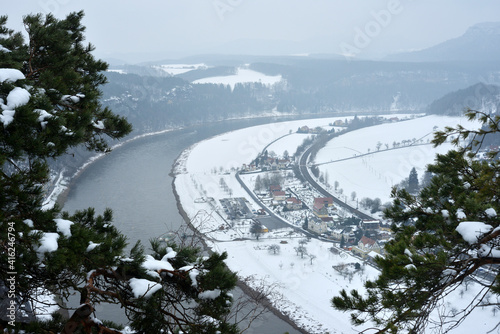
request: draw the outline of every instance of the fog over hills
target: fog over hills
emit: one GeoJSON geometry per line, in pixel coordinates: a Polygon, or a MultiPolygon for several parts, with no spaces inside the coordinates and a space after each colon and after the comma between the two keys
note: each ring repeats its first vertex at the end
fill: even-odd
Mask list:
{"type": "Polygon", "coordinates": [[[241,50],[242,54],[203,54],[181,58],[145,62],[135,65],[120,65],[110,67],[114,73],[108,73],[109,84],[104,87],[104,103],[120,114],[128,117],[138,132],[154,131],[179,124],[188,124],[204,121],[256,116],[272,112],[279,115],[292,114],[345,113],[425,112],[444,114],[460,114],[466,107],[477,108],[497,105],[497,93],[494,87],[500,85],[500,22],[487,22],[472,26],[461,36],[420,51],[394,55],[382,61],[358,60],[333,54],[290,54],[313,49],[315,43],[287,42],[244,39],[226,45],[234,51],[241,50]],[[226,83],[235,78],[242,68],[247,73],[257,72],[264,76],[280,76],[280,84],[269,85],[259,79],[252,82],[243,80],[230,86],[226,83]],[[184,70],[172,73],[165,70],[168,66],[180,66],[184,70]],[[279,56],[264,55],[265,51],[283,54],[279,56]],[[485,91],[489,94],[478,94],[485,91]],[[253,53],[243,53],[249,50],[253,53]]]}
{"type": "Polygon", "coordinates": [[[432,47],[423,50],[412,52],[396,54],[387,57],[386,60],[405,61],[419,62],[446,61],[500,61],[500,22],[486,22],[472,26],[461,36],[441,43],[432,47]]]}

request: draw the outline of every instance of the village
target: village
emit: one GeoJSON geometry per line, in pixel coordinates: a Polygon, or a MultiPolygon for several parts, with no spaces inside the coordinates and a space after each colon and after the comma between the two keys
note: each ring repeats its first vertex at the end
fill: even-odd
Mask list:
{"type": "MultiPolygon", "coordinates": [[[[384,224],[380,218],[366,219],[361,219],[344,207],[337,205],[332,197],[324,197],[308,183],[299,181],[295,176],[293,170],[299,158],[288,155],[280,156],[266,150],[251,163],[243,165],[237,175],[247,192],[262,208],[252,208],[250,202],[245,198],[228,198],[219,200],[227,219],[232,221],[231,226],[246,223],[237,221],[251,220],[250,224],[259,224],[261,237],[265,238],[265,233],[286,226],[294,227],[295,231],[330,243],[339,250],[347,251],[365,260],[372,260],[375,256],[382,255],[385,242],[393,236],[389,224],[384,224]],[[279,220],[285,224],[272,224],[269,216],[275,216],[275,221],[279,220]]],[[[325,130],[319,127],[310,129],[306,126],[301,126],[296,133],[319,133],[325,130]]],[[[340,120],[334,125],[343,126],[344,122],[340,120]]]]}
{"type": "Polygon", "coordinates": [[[345,333],[351,333],[351,326],[344,314],[331,309],[331,298],[344,289],[362,288],[367,280],[375,280],[379,274],[376,258],[386,257],[385,248],[393,236],[391,227],[383,217],[383,209],[391,205],[390,192],[392,186],[411,186],[410,177],[414,168],[419,171],[419,186],[424,184],[425,166],[431,162],[435,154],[447,151],[452,144],[445,143],[440,151],[425,143],[436,125],[442,127],[455,123],[456,119],[430,116],[406,119],[397,114],[401,122],[388,121],[376,126],[368,126],[360,131],[354,130],[342,133],[343,128],[334,124],[335,119],[298,121],[275,125],[265,125],[225,134],[197,144],[181,156],[177,167],[176,184],[192,225],[205,239],[207,245],[217,252],[228,252],[227,264],[254,288],[258,288],[259,284],[274,285],[281,295],[273,299],[273,306],[292,319],[309,333],[332,333],[341,327],[345,333]],[[325,135],[333,137],[318,153],[314,159],[309,159],[308,154],[316,148],[314,139],[325,135]],[[318,134],[309,132],[299,133],[298,129],[306,129],[305,124],[313,131],[324,129],[318,134]],[[378,204],[368,206],[369,200],[378,204]],[[315,173],[315,166],[319,166],[319,173],[315,173]]]}

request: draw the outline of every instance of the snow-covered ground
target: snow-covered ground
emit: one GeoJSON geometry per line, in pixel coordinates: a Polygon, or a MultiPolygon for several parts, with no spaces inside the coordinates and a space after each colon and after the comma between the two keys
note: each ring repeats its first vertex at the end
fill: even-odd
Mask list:
{"type": "Polygon", "coordinates": [[[428,164],[432,163],[437,153],[443,154],[453,147],[448,142],[436,148],[428,142],[433,139],[433,130],[443,130],[445,126],[466,125],[475,126],[463,118],[437,116],[433,115],[401,122],[384,124],[354,131],[333,139],[316,156],[315,163],[321,164],[319,168],[321,173],[328,174],[329,183],[333,186],[336,180],[347,199],[351,196],[352,192],[356,192],[358,200],[364,197],[373,198],[380,198],[383,204],[390,201],[391,188],[399,183],[409,176],[411,169],[415,168],[420,179],[422,177],[428,164]],[[346,158],[352,159],[334,162],[346,158]],[[380,147],[377,149],[378,142],[380,147]]]}
{"type": "Polygon", "coordinates": [[[167,64],[156,66],[153,67],[157,68],[173,76],[180,74],[182,74],[193,70],[200,69],[205,69],[209,67],[207,65],[203,63],[198,63],[200,64],[167,64]]]}
{"type": "MultiPolygon", "coordinates": [[[[361,328],[354,328],[349,322],[349,315],[333,310],[330,301],[342,289],[363,289],[363,281],[376,277],[377,271],[357,258],[344,252],[337,254],[330,251],[331,243],[313,239],[306,244],[308,256],[301,257],[295,249],[303,237],[289,229],[275,230],[265,234],[258,240],[240,240],[249,237],[249,221],[241,221],[231,228],[231,222],[226,221],[219,200],[223,198],[246,197],[253,208],[258,208],[236,180],[234,174],[236,169],[251,162],[268,144],[277,139],[268,149],[281,155],[286,149],[291,155],[306,135],[290,134],[303,125],[327,127],[338,118],[330,118],[277,123],[253,127],[223,134],[194,145],[183,153],[177,162],[175,186],[183,207],[195,226],[206,235],[209,243],[216,251],[227,251],[229,255],[227,264],[242,277],[253,276],[256,287],[264,284],[275,287],[277,293],[272,300],[275,307],[288,315],[301,327],[312,333],[357,333],[361,328]],[[280,250],[275,254],[268,249],[269,245],[279,245],[280,250]],[[359,270],[354,269],[355,262],[362,264],[359,270]]],[[[415,146],[387,151],[386,142],[392,149],[393,143],[416,139],[425,144],[435,126],[441,129],[447,125],[454,125],[465,122],[458,118],[428,116],[422,118],[391,124],[386,124],[345,134],[330,142],[326,148],[318,153],[316,162],[326,162],[368,153],[368,149],[377,151],[376,144],[381,141],[380,152],[341,163],[322,164],[321,171],[328,169],[330,183],[337,179],[346,193],[356,191],[358,197],[377,197],[387,199],[392,184],[398,183],[407,176],[413,166],[421,173],[426,164],[431,163],[437,150],[430,145],[415,146]]],[[[489,312],[477,310],[453,333],[485,332],[492,329],[497,323],[489,312]]],[[[478,287],[471,284],[467,289],[457,290],[447,298],[443,305],[452,310],[459,310],[478,287]]]]}
{"type": "Polygon", "coordinates": [[[223,76],[210,77],[197,80],[193,81],[194,84],[203,84],[210,83],[228,85],[233,89],[237,83],[261,83],[265,85],[273,85],[281,81],[282,77],[281,75],[273,76],[269,76],[259,72],[244,68],[238,68],[237,73],[233,75],[223,76]]]}

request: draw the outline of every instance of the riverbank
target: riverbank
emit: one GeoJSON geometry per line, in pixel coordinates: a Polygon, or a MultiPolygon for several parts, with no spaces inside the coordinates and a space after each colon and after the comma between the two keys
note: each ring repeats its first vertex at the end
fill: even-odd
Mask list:
{"type": "MultiPolygon", "coordinates": [[[[71,187],[81,174],[87,170],[87,168],[97,161],[107,156],[108,153],[98,153],[89,158],[70,176],[65,176],[65,170],[60,171],[54,179],[53,184],[49,187],[52,189],[46,198],[43,204],[43,208],[51,208],[56,204],[63,207],[71,187]]],[[[174,129],[168,129],[160,131],[142,134],[133,137],[112,146],[110,151],[112,151],[137,140],[170,132],[184,129],[182,128],[178,128],[174,129]]]]}
{"type": "MultiPolygon", "coordinates": [[[[48,188],[52,189],[44,202],[44,207],[49,208],[56,204],[62,207],[64,204],[69,191],[76,180],[87,168],[95,162],[107,156],[107,154],[101,153],[93,156],[86,160],[72,175],[60,177],[61,172],[64,174],[67,171],[59,171],[54,178],[54,183],[48,188]]],[[[258,123],[270,123],[285,121],[289,121],[295,119],[300,120],[319,119],[336,116],[341,118],[350,117],[355,114],[365,114],[353,111],[351,112],[344,112],[340,114],[332,112],[312,114],[298,114],[290,113],[286,114],[274,112],[268,112],[262,113],[257,116],[254,115],[246,117],[232,118],[210,122],[209,125],[213,125],[222,124],[226,122],[243,122],[255,120],[258,123]]],[[[137,135],[112,146],[111,150],[117,149],[125,145],[140,139],[163,134],[174,131],[180,131],[192,128],[196,131],[196,127],[208,125],[206,122],[201,124],[193,124],[189,126],[184,126],[162,130],[161,131],[149,132],[137,135]]]]}
{"type": "MultiPolygon", "coordinates": [[[[80,170],[78,174],[67,171],[66,175],[75,176],[67,186],[64,196],[69,195],[66,199],[60,196],[64,211],[73,212],[89,207],[95,208],[96,212],[101,212],[107,208],[113,208],[114,224],[127,236],[129,244],[133,245],[138,239],[146,245],[151,238],[160,236],[166,232],[184,226],[184,220],[178,213],[171,187],[172,178],[168,174],[177,157],[186,147],[223,133],[261,124],[267,124],[267,118],[247,121],[232,121],[227,124],[220,123],[194,128],[189,128],[142,140],[126,145],[105,156],[106,159],[97,158],[80,170]],[[149,222],[146,224],[137,224],[145,221],[149,222]]],[[[291,333],[297,333],[292,327],[284,323],[271,313],[268,313],[263,323],[256,323],[260,330],[252,327],[250,331],[269,334],[281,333],[287,330],[291,333]],[[279,331],[282,327],[286,330],[279,331]]],[[[118,311],[110,310],[100,310],[101,319],[117,320],[118,311]]]]}
{"type": "MultiPolygon", "coordinates": [[[[194,144],[177,159],[171,174],[175,176],[175,185],[178,199],[186,215],[191,218],[191,225],[206,237],[208,246],[214,251],[228,253],[227,265],[233,271],[252,289],[258,289],[263,286],[270,287],[276,292],[271,296],[270,303],[280,314],[289,319],[300,328],[301,333],[354,333],[349,317],[331,307],[331,298],[343,289],[362,288],[364,280],[376,277],[377,271],[367,265],[361,274],[349,274],[351,266],[345,266],[347,271],[342,273],[336,271],[332,266],[360,263],[359,259],[347,254],[339,255],[329,251],[331,244],[313,238],[307,242],[307,256],[298,254],[295,250],[305,236],[289,227],[271,229],[257,240],[250,233],[251,219],[228,220],[221,204],[234,199],[242,198],[251,211],[260,208],[234,176],[236,171],[253,160],[271,142],[288,134],[296,132],[302,126],[314,128],[319,126],[327,130],[331,129],[338,118],[293,121],[257,126],[222,134],[194,144]],[[278,245],[281,251],[274,253],[268,251],[272,245],[278,245]]],[[[279,154],[284,151],[294,152],[308,134],[297,134],[278,141],[268,148],[270,152],[274,150],[279,154]]],[[[248,187],[253,188],[252,182],[250,178],[248,187]]]]}
{"type": "MultiPolygon", "coordinates": [[[[177,159],[173,166],[170,174],[173,178],[172,185],[172,189],[176,202],[179,213],[183,218],[186,224],[194,233],[199,234],[198,230],[193,226],[189,217],[183,207],[178,193],[176,189],[175,182],[175,169],[178,162],[177,159]]],[[[271,301],[266,298],[265,301],[261,302],[261,306],[264,307],[271,312],[277,317],[287,323],[293,328],[299,332],[303,334],[309,334],[308,332],[301,328],[288,316],[279,311],[276,307],[274,307],[271,301]]],[[[237,286],[248,296],[254,295],[257,291],[253,289],[242,280],[238,278],[237,286]]],[[[212,248],[208,245],[203,237],[203,235],[199,235],[204,248],[208,253],[212,253],[212,248]]]]}

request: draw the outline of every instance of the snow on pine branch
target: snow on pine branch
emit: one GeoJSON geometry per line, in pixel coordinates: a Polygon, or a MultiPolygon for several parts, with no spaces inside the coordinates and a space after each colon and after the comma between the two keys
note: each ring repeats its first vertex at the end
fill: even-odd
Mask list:
{"type": "MultiPolygon", "coordinates": [[[[472,221],[462,222],[457,226],[456,230],[469,245],[479,244],[477,253],[478,257],[500,258],[500,250],[498,247],[500,243],[500,227],[495,228],[489,224],[483,222],[472,221]]],[[[496,211],[491,208],[485,211],[485,212],[488,217],[492,218],[496,217],[496,211]]]]}
{"type": "Polygon", "coordinates": [[[2,110],[2,114],[0,114],[0,122],[2,122],[5,127],[9,125],[14,119],[15,112],[15,108],[22,106],[28,103],[30,99],[31,95],[25,88],[16,87],[10,91],[6,98],[6,103],[5,105],[3,99],[0,99],[0,107],[2,110]]]}
{"type": "Polygon", "coordinates": [[[459,234],[461,234],[462,238],[471,245],[477,243],[481,236],[491,231],[494,228],[490,225],[482,222],[466,221],[467,222],[462,222],[458,225],[456,229],[459,234]]]}
{"type": "Polygon", "coordinates": [[[25,77],[24,74],[20,71],[16,69],[8,68],[0,68],[0,83],[7,82],[14,82],[18,80],[22,80],[26,78],[25,77]]]}
{"type": "Polygon", "coordinates": [[[145,279],[132,278],[129,280],[129,284],[131,288],[135,298],[146,297],[144,298],[148,298],[155,292],[162,288],[161,284],[145,279]]]}

